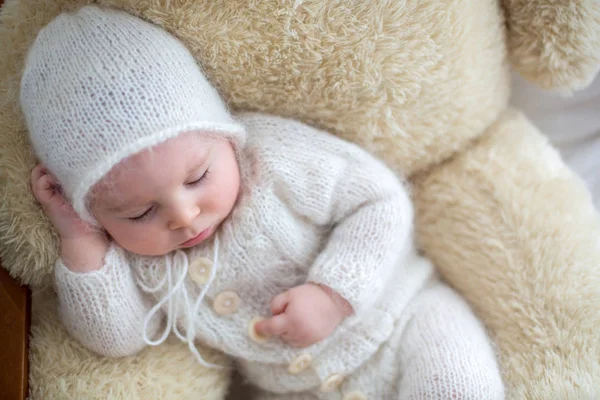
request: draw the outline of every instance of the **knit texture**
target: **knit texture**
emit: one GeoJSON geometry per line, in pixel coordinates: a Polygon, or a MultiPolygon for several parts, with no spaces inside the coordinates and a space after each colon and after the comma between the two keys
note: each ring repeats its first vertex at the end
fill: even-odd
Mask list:
{"type": "MultiPolygon", "coordinates": [[[[111,400],[147,400],[156,399],[167,400],[186,399],[223,400],[228,390],[231,375],[229,370],[209,370],[199,365],[177,338],[172,337],[159,347],[148,347],[132,357],[108,358],[99,356],[88,350],[70,336],[59,319],[57,299],[51,287],[32,293],[32,317],[30,334],[29,359],[30,372],[28,382],[30,390],[28,396],[31,400],[62,399],[111,400]]],[[[218,352],[202,349],[202,355],[206,360],[221,364],[226,362],[226,357],[218,352]]]]}
{"type": "Polygon", "coordinates": [[[307,392],[281,395],[264,392],[252,398],[256,400],[310,400],[323,399],[356,400],[444,400],[449,399],[472,400],[504,400],[504,389],[492,346],[487,339],[484,327],[475,317],[463,299],[447,286],[439,282],[434,282],[417,295],[407,306],[402,318],[397,322],[393,334],[371,359],[350,376],[346,377],[339,388],[339,397],[334,396],[338,393],[324,394],[307,392]]]}
{"type": "MultiPolygon", "coordinates": [[[[504,399],[504,390],[493,349],[486,337],[484,326],[475,318],[467,303],[448,287],[438,284],[420,293],[408,309],[412,316],[401,337],[397,337],[390,340],[392,356],[397,358],[396,373],[401,373],[402,377],[397,386],[397,399],[414,400],[460,399],[465,400],[504,399]]],[[[371,374],[378,373],[376,369],[371,374]]]]}
{"type": "MultiPolygon", "coordinates": [[[[87,273],[83,282],[80,274],[72,272],[60,262],[56,270],[56,279],[68,288],[78,288],[74,290],[60,291],[60,311],[68,310],[70,315],[74,314],[81,317],[74,319],[67,316],[63,318],[67,329],[74,338],[81,342],[90,344],[89,348],[93,351],[111,357],[121,357],[140,350],[145,346],[139,335],[144,317],[136,313],[138,309],[148,308],[150,298],[145,298],[140,291],[136,290],[131,269],[123,266],[124,252],[117,247],[112,247],[105,257],[105,267],[100,270],[87,273]],[[103,294],[102,298],[93,301],[89,301],[96,296],[100,287],[103,294]],[[101,316],[103,318],[95,318],[91,316],[101,316]],[[128,296],[121,295],[128,292],[128,296]]],[[[150,329],[154,333],[158,327],[158,321],[154,320],[150,329]]]]}
{"type": "Polygon", "coordinates": [[[36,154],[56,177],[79,215],[89,222],[94,222],[85,205],[87,193],[112,167],[128,156],[186,131],[198,130],[231,138],[238,146],[243,144],[245,135],[242,128],[233,121],[218,93],[210,84],[186,47],[178,40],[164,30],[124,12],[87,5],[75,13],[63,13],[41,30],[32,47],[27,58],[21,86],[21,104],[29,130],[30,138],[36,154]]]}
{"type": "MultiPolygon", "coordinates": [[[[259,114],[250,114],[239,117],[249,133],[248,143],[240,157],[243,187],[236,208],[219,229],[215,238],[186,251],[178,250],[164,257],[125,256],[112,248],[102,271],[88,274],[65,274],[62,262],[57,267],[56,280],[64,322],[73,335],[87,347],[102,354],[131,354],[140,350],[143,321],[151,306],[140,300],[141,293],[165,301],[161,318],[154,318],[156,324],[166,317],[175,324],[166,326],[182,336],[192,325],[196,339],[235,358],[245,376],[256,385],[275,393],[312,390],[333,374],[350,375],[373,356],[390,337],[406,306],[432,276],[433,266],[426,260],[416,255],[412,241],[412,210],[408,192],[395,175],[380,162],[359,148],[301,123],[259,114]],[[356,314],[348,319],[327,339],[302,349],[293,348],[274,338],[263,343],[253,340],[248,333],[249,321],[258,316],[269,316],[269,302],[277,294],[308,281],[316,282],[332,288],[351,303],[356,314]],[[214,279],[205,284],[199,284],[189,272],[200,258],[212,259],[215,270],[214,279]],[[212,307],[218,295],[227,291],[236,293],[240,299],[238,309],[223,316],[212,307]],[[309,353],[313,360],[311,369],[296,375],[288,374],[288,365],[302,353],[309,353]],[[135,276],[121,272],[118,279],[97,280],[97,275],[107,276],[130,268],[135,271],[135,276]],[[200,297],[204,296],[197,310],[191,313],[186,305],[200,297]],[[70,298],[86,299],[85,308],[79,305],[70,298]]],[[[448,353],[438,355],[461,359],[462,354],[448,353]]]]}

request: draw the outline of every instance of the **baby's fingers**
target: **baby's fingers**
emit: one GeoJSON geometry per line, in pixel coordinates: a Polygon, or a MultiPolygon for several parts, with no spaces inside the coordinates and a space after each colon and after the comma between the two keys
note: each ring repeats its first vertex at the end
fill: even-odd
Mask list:
{"type": "Polygon", "coordinates": [[[279,336],[286,333],[289,328],[289,318],[284,314],[280,314],[271,318],[258,322],[255,326],[255,330],[259,335],[268,337],[269,336],[279,336]]]}
{"type": "Polygon", "coordinates": [[[38,201],[44,205],[49,204],[54,198],[56,194],[56,183],[52,177],[48,175],[41,175],[32,185],[32,190],[34,194],[38,201]]]}
{"type": "Polygon", "coordinates": [[[280,294],[274,297],[271,301],[270,306],[271,312],[273,315],[277,315],[283,313],[286,309],[290,301],[290,290],[280,294]]]}
{"type": "Polygon", "coordinates": [[[38,164],[32,171],[31,175],[31,179],[32,185],[39,179],[43,176],[48,174],[47,170],[43,164],[38,164]]]}
{"type": "Polygon", "coordinates": [[[42,166],[37,166],[32,173],[32,191],[37,200],[44,206],[64,206],[65,202],[61,192],[60,187],[55,178],[42,166]]]}

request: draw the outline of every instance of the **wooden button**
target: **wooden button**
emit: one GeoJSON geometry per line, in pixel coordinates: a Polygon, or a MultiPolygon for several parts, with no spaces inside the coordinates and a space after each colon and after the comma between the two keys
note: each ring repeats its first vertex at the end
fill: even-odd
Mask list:
{"type": "Polygon", "coordinates": [[[255,325],[259,322],[265,319],[266,318],[259,317],[255,317],[250,321],[248,329],[248,333],[251,338],[255,341],[261,343],[261,342],[265,342],[270,338],[267,336],[260,335],[256,332],[255,328],[255,325]]]}
{"type": "Polygon", "coordinates": [[[312,363],[312,358],[310,354],[304,353],[296,357],[289,365],[288,370],[290,374],[297,374],[307,369],[312,363]]]}
{"type": "Polygon", "coordinates": [[[343,375],[335,374],[333,375],[332,375],[323,382],[320,389],[323,392],[333,392],[337,390],[342,383],[344,379],[343,375]]]}
{"type": "Polygon", "coordinates": [[[240,300],[239,296],[235,292],[231,291],[226,291],[221,293],[216,296],[213,302],[213,308],[216,313],[220,315],[225,315],[230,314],[234,312],[239,308],[240,300]]]}
{"type": "Polygon", "coordinates": [[[199,285],[206,284],[210,278],[210,276],[213,264],[212,260],[202,257],[201,258],[194,259],[189,267],[188,273],[193,282],[199,285]]]}
{"type": "Polygon", "coordinates": [[[367,400],[367,398],[362,392],[358,391],[353,391],[349,393],[348,392],[345,396],[344,394],[343,400],[367,400]]]}

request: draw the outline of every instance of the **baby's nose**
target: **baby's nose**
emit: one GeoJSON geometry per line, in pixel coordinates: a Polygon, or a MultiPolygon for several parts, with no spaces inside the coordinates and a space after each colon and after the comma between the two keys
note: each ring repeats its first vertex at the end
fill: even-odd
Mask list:
{"type": "Polygon", "coordinates": [[[200,207],[197,205],[191,205],[186,207],[181,207],[175,210],[169,223],[169,229],[174,230],[186,227],[192,224],[201,211],[200,207]]]}

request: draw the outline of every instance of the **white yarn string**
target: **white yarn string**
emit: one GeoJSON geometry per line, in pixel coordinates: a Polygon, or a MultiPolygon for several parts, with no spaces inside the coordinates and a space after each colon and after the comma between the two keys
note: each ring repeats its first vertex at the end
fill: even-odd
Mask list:
{"type": "Polygon", "coordinates": [[[196,331],[195,322],[199,307],[215,277],[218,268],[219,238],[216,234],[214,246],[213,264],[208,281],[203,287],[193,306],[190,303],[190,299],[184,281],[189,269],[189,259],[183,251],[178,250],[171,256],[166,256],[166,276],[154,287],[145,288],[146,291],[151,293],[160,290],[166,282],[168,286],[166,295],[154,306],[150,310],[144,318],[143,339],[146,344],[155,346],[164,342],[171,331],[183,342],[188,344],[189,348],[200,364],[208,368],[223,369],[223,366],[207,362],[202,357],[194,344],[196,331]],[[162,309],[164,303],[168,303],[167,310],[167,321],[165,329],[157,340],[150,340],[147,331],[151,318],[162,309]],[[183,300],[185,318],[187,322],[187,328],[183,334],[177,325],[177,319],[175,315],[178,311],[180,300],[183,300]],[[173,286],[173,277],[179,270],[180,274],[173,286]]]}
{"type": "MultiPolygon", "coordinates": [[[[155,292],[161,289],[166,281],[169,289],[167,294],[155,305],[148,312],[144,319],[143,330],[143,339],[146,344],[154,346],[161,344],[165,341],[171,328],[173,316],[173,305],[170,300],[181,286],[185,277],[185,273],[181,275],[174,287],[172,284],[172,267],[171,256],[165,257],[166,267],[166,279],[162,279],[156,287],[152,288],[148,292],[155,292]],[[163,332],[157,340],[151,340],[147,333],[149,323],[153,316],[161,310],[163,305],[168,302],[167,321],[166,326],[163,332]]],[[[184,265],[185,272],[187,272],[187,265],[184,265]]]]}

